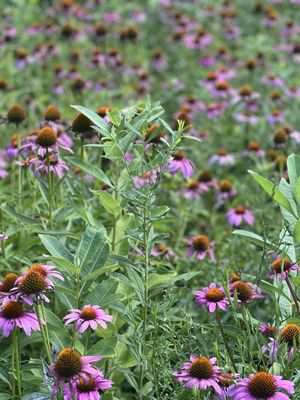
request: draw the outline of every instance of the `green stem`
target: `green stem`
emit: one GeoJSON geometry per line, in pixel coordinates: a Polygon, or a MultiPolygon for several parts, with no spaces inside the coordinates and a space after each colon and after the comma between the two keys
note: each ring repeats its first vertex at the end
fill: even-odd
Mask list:
{"type": "MultiPolygon", "coordinates": [[[[51,349],[50,338],[48,330],[48,327],[46,323],[43,326],[44,331],[46,340],[47,342],[48,350],[49,348],[50,357],[51,359],[51,349]]],[[[45,310],[43,302],[39,302],[39,303],[41,307],[43,320],[46,321],[45,310]]]]}
{"type": "Polygon", "coordinates": [[[23,399],[22,398],[22,387],[21,368],[21,363],[19,349],[19,345],[18,328],[15,328],[13,332],[13,344],[16,361],[16,365],[15,363],[16,369],[17,387],[17,391],[19,400],[23,399]]]}
{"type": "Polygon", "coordinates": [[[46,353],[48,363],[51,364],[52,361],[51,356],[50,345],[47,340],[47,337],[44,330],[44,326],[43,326],[39,308],[39,307],[38,303],[37,306],[35,308],[36,313],[40,329],[44,345],[46,353]]]}
{"type": "Polygon", "coordinates": [[[13,344],[12,347],[11,364],[11,379],[12,395],[12,399],[15,400],[16,394],[16,387],[15,382],[16,384],[15,377],[15,345],[14,340],[15,332],[13,332],[12,337],[13,344]]]}
{"type": "Polygon", "coordinates": [[[287,274],[286,279],[286,281],[290,292],[294,302],[296,308],[299,315],[300,315],[300,309],[297,296],[290,280],[289,276],[287,274]]]}
{"type": "Polygon", "coordinates": [[[227,340],[223,327],[220,316],[218,311],[216,311],[216,320],[219,326],[220,330],[224,343],[228,356],[231,362],[233,368],[236,374],[238,372],[237,368],[235,364],[232,352],[227,340]]]}
{"type": "Polygon", "coordinates": [[[49,221],[50,227],[52,230],[52,184],[51,179],[50,162],[50,158],[48,149],[46,150],[47,166],[48,184],[48,198],[49,216],[49,221]]]}

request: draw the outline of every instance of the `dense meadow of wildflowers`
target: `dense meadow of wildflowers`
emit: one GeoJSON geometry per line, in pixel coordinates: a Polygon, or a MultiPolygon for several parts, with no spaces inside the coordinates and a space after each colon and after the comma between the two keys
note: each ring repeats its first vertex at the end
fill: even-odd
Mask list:
{"type": "Polygon", "coordinates": [[[1,3],[0,146],[0,400],[277,400],[300,400],[300,158],[297,154],[300,144],[300,0],[125,0],[8,0],[1,3]]]}

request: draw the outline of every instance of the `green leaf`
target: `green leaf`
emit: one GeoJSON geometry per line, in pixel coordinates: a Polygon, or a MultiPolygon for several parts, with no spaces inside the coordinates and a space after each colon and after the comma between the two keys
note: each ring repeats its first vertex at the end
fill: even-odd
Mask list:
{"type": "Polygon", "coordinates": [[[26,396],[22,397],[22,400],[51,400],[52,398],[51,394],[47,394],[41,393],[36,392],[26,396]]]}
{"type": "Polygon", "coordinates": [[[71,263],[73,264],[74,263],[74,259],[72,253],[66,248],[62,242],[55,237],[47,235],[39,235],[40,238],[45,247],[49,252],[52,256],[65,259],[71,263]]]}
{"type": "Polygon", "coordinates": [[[287,163],[287,168],[288,172],[289,180],[295,199],[297,199],[296,192],[296,188],[298,179],[300,176],[300,158],[298,155],[292,154],[288,156],[287,163]]]}
{"type": "Polygon", "coordinates": [[[293,233],[295,242],[299,244],[300,244],[300,220],[298,220],[294,228],[294,232],[293,233]]]}
{"type": "Polygon", "coordinates": [[[91,226],[88,226],[79,245],[78,251],[76,253],[76,260],[78,258],[82,277],[83,276],[90,274],[101,267],[103,267],[108,257],[109,253],[109,246],[105,239],[105,234],[104,230],[100,230],[95,228],[91,226]]]}
{"type": "Polygon", "coordinates": [[[100,128],[100,130],[108,136],[110,136],[110,131],[109,131],[107,123],[96,113],[82,106],[72,105],[71,107],[77,110],[83,114],[91,120],[96,126],[100,128]]]}
{"type": "Polygon", "coordinates": [[[251,175],[256,181],[266,192],[266,193],[280,205],[290,212],[292,214],[294,214],[293,210],[289,202],[279,189],[272,182],[258,174],[253,171],[250,170],[248,171],[251,175]]]}
{"type": "Polygon", "coordinates": [[[106,211],[113,215],[115,217],[117,217],[121,212],[121,208],[119,204],[115,198],[109,193],[105,191],[101,190],[92,190],[90,191],[100,198],[100,204],[104,207],[106,211]]]}
{"type": "Polygon", "coordinates": [[[70,163],[79,168],[90,175],[91,175],[110,186],[110,187],[114,187],[113,186],[109,179],[101,169],[83,161],[78,157],[74,156],[69,156],[64,158],[70,162],[70,163]]]}
{"type": "Polygon", "coordinates": [[[4,212],[13,217],[22,223],[23,225],[28,226],[40,226],[39,222],[38,222],[33,219],[23,215],[16,212],[15,209],[5,203],[1,205],[1,208],[4,212]]]}
{"type": "Polygon", "coordinates": [[[111,337],[103,339],[102,339],[96,342],[96,344],[89,348],[87,355],[93,355],[98,354],[102,356],[103,358],[114,357],[115,355],[115,348],[117,344],[117,338],[115,337],[111,337]]]}
{"type": "Polygon", "coordinates": [[[244,237],[253,243],[263,248],[267,246],[275,250],[278,250],[277,246],[271,242],[267,239],[265,239],[261,236],[249,231],[243,230],[236,230],[232,232],[234,233],[232,234],[238,235],[244,237]]]}
{"type": "Polygon", "coordinates": [[[66,330],[63,324],[61,319],[56,316],[52,311],[47,308],[44,308],[45,312],[45,316],[46,322],[54,327],[59,330],[65,333],[65,329],[66,330]]]}
{"type": "Polygon", "coordinates": [[[98,305],[103,308],[108,306],[112,303],[123,299],[123,294],[116,293],[119,283],[114,279],[108,279],[103,281],[95,287],[91,293],[90,292],[86,299],[86,304],[98,305]]]}
{"type": "Polygon", "coordinates": [[[177,274],[176,272],[170,272],[172,273],[162,274],[153,273],[149,275],[149,288],[151,288],[159,286],[166,286],[166,284],[170,283],[177,274]]]}

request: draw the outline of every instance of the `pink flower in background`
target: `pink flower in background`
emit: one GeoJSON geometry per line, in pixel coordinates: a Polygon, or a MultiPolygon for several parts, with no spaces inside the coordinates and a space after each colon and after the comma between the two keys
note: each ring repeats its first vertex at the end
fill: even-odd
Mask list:
{"type": "Polygon", "coordinates": [[[226,308],[229,303],[229,301],[223,288],[219,287],[218,288],[214,282],[212,283],[211,283],[209,287],[207,287],[200,291],[194,291],[193,294],[196,295],[196,304],[201,304],[199,305],[205,304],[207,308],[207,310],[211,313],[215,312],[217,308],[219,308],[224,311],[226,311],[226,308]]]}
{"type": "Polygon", "coordinates": [[[220,368],[215,365],[216,361],[216,358],[211,358],[209,359],[203,356],[197,357],[194,355],[190,355],[190,361],[184,363],[180,372],[174,372],[172,375],[176,377],[179,382],[186,382],[185,386],[187,389],[194,388],[198,390],[212,388],[216,394],[221,394],[222,392],[218,382],[220,375],[220,368]]]}
{"type": "Polygon", "coordinates": [[[276,275],[278,280],[282,280],[286,279],[290,271],[294,270],[299,272],[300,268],[300,267],[294,263],[288,258],[287,257],[283,258],[279,256],[272,262],[271,267],[271,271],[269,275],[270,279],[274,279],[276,275]]]}
{"type": "Polygon", "coordinates": [[[98,327],[99,324],[103,329],[107,329],[106,321],[108,322],[112,322],[113,317],[96,305],[95,306],[85,305],[82,310],[77,309],[73,309],[69,310],[69,314],[67,314],[64,318],[66,321],[65,326],[74,322],[76,323],[76,329],[78,329],[80,333],[84,333],[89,327],[95,331],[98,327]]]}
{"type": "Polygon", "coordinates": [[[238,206],[229,210],[226,215],[227,215],[228,224],[234,227],[238,227],[239,226],[244,222],[250,225],[254,225],[255,219],[252,213],[245,208],[244,206],[238,205],[238,206]]]}
{"type": "Polygon", "coordinates": [[[225,149],[220,149],[217,154],[212,155],[209,160],[209,164],[218,164],[222,166],[229,165],[227,166],[231,166],[235,164],[235,160],[233,156],[230,153],[229,155],[225,149]]]}
{"type": "Polygon", "coordinates": [[[156,182],[157,178],[157,171],[153,169],[153,170],[147,172],[140,176],[135,177],[134,179],[134,183],[136,187],[141,188],[149,184],[153,184],[156,182]]]}
{"type": "Polygon", "coordinates": [[[191,258],[195,255],[197,260],[203,260],[206,256],[207,255],[209,256],[212,262],[216,262],[216,260],[214,252],[214,243],[209,241],[209,239],[204,235],[199,235],[188,239],[188,241],[187,241],[190,245],[186,252],[187,257],[191,258]]]}
{"type": "Polygon", "coordinates": [[[155,257],[162,257],[167,260],[169,260],[172,258],[176,257],[175,253],[168,247],[164,245],[159,245],[155,247],[154,247],[151,252],[151,255],[155,257]]]}
{"type": "Polygon", "coordinates": [[[23,329],[26,335],[29,336],[31,335],[31,331],[39,331],[39,324],[35,313],[31,311],[27,311],[23,309],[23,304],[19,302],[15,301],[10,301],[5,303],[0,311],[0,328],[3,332],[3,337],[8,337],[11,333],[16,327],[23,329]]]}
{"type": "Polygon", "coordinates": [[[232,398],[232,400],[262,400],[260,399],[269,400],[288,400],[289,396],[283,393],[282,394],[282,390],[290,394],[294,394],[294,386],[293,382],[287,380],[283,380],[281,376],[272,375],[267,372],[259,372],[241,380],[236,384],[230,387],[228,391],[228,396],[232,398]]]}
{"type": "Polygon", "coordinates": [[[180,170],[184,178],[187,179],[192,177],[193,173],[195,167],[192,161],[185,157],[184,153],[181,151],[177,151],[179,152],[175,153],[174,158],[169,162],[168,166],[168,170],[171,174],[175,174],[176,172],[180,170]]]}

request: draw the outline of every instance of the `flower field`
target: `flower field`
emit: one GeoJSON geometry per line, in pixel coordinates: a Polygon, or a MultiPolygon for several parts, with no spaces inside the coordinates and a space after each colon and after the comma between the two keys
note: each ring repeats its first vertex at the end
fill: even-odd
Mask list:
{"type": "Polygon", "coordinates": [[[7,0],[1,4],[0,147],[0,400],[300,400],[300,172],[300,72],[300,0],[294,0],[125,0],[7,0]]]}

